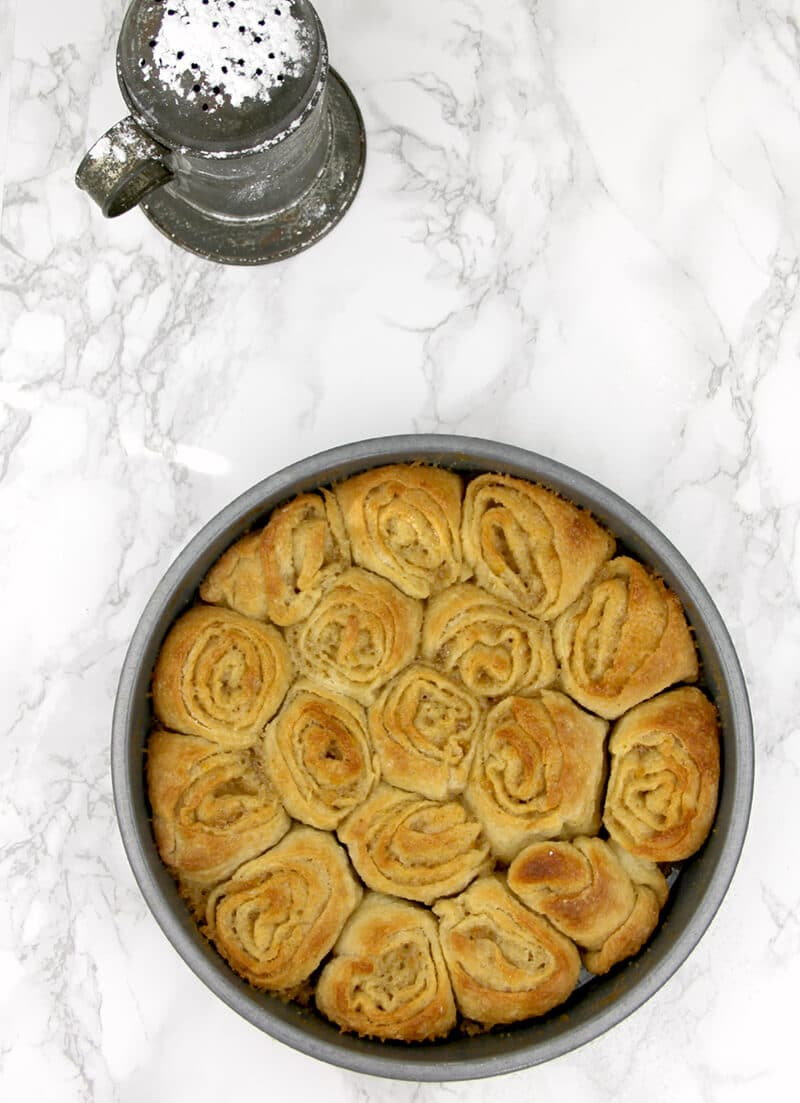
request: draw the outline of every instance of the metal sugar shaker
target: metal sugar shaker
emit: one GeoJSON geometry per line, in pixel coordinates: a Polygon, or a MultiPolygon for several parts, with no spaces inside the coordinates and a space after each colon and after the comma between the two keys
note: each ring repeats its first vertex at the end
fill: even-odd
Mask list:
{"type": "Polygon", "coordinates": [[[347,85],[329,65],[326,37],[315,9],[304,0],[132,0],[124,19],[117,47],[117,79],[131,114],[111,128],[88,152],[77,170],[76,183],[96,201],[106,217],[115,217],[139,205],[153,224],[177,245],[206,258],[229,264],[260,264],[287,258],[310,246],[336,225],[352,202],[362,179],[365,157],[365,134],[361,113],[347,85]]]}

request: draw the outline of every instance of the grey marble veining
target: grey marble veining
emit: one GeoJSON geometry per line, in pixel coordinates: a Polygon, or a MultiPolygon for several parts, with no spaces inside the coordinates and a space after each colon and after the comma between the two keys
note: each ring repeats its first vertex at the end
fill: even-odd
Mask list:
{"type": "Polygon", "coordinates": [[[72,182],[81,153],[125,111],[114,76],[114,48],[124,5],[120,0],[0,0],[0,577],[4,599],[0,861],[2,891],[0,1096],[48,1101],[216,1099],[280,1090],[298,1099],[388,1103],[541,1099],[735,1101],[793,1094],[794,996],[800,977],[800,871],[795,854],[800,802],[800,445],[798,441],[800,318],[800,4],[723,0],[618,0],[595,6],[573,0],[406,0],[318,0],[334,63],[353,87],[366,118],[370,151],[363,189],[346,220],[315,249],[283,265],[249,271],[216,267],[173,248],[136,212],[107,223],[72,182]],[[705,580],[732,631],[749,681],[757,733],[757,792],[748,842],[731,891],[706,937],[678,975],[639,1013],[579,1052],[495,1084],[412,1085],[372,1080],[316,1064],[258,1034],[215,1000],[177,959],[149,916],[130,875],[116,832],[108,771],[109,725],[118,670],[137,617],[164,570],[193,533],[240,490],[297,458],[348,439],[416,430],[472,433],[534,448],[588,472],[625,496],[663,528],[705,580]]]}

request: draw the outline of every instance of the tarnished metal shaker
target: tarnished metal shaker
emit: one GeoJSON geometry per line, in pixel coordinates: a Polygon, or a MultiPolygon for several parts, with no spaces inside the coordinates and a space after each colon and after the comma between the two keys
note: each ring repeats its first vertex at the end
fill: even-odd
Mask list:
{"type": "Polygon", "coordinates": [[[358,107],[343,80],[329,67],[326,37],[316,12],[308,0],[133,0],[124,19],[116,51],[119,86],[132,114],[111,128],[87,153],[77,171],[76,181],[111,218],[139,205],[153,224],[179,246],[215,261],[234,264],[258,264],[286,258],[315,243],[339,221],[352,202],[362,178],[365,155],[364,126],[358,107]]]}

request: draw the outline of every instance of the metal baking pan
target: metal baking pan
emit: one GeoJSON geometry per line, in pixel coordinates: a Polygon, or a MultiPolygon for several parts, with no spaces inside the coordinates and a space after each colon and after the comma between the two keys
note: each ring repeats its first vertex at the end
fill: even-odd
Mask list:
{"type": "Polygon", "coordinates": [[[431,1081],[459,1080],[503,1074],[552,1059],[589,1042],[634,1012],[675,973],[704,934],[727,891],[744,843],[752,797],[754,760],[752,724],[745,681],[733,644],[713,601],[688,563],[656,527],[624,500],[592,479],[549,458],[505,444],[459,436],[409,435],[374,439],[341,446],[300,461],[263,480],[226,507],[195,536],[167,572],[146,607],[133,636],[120,677],[114,713],[111,755],[115,805],[123,842],[137,882],[152,913],[178,954],[204,983],[231,1008],[271,1036],[312,1057],[355,1071],[401,1079],[431,1081]],[[603,977],[593,978],[547,1016],[473,1037],[455,1036],[438,1042],[412,1045],[374,1041],[344,1034],[311,1009],[289,1004],[257,991],[235,975],[198,930],[154,846],[144,779],[144,750],[151,723],[149,690],[153,666],[165,635],[176,617],[194,600],[200,582],[221,553],[241,535],[264,524],[274,507],[295,495],[379,465],[417,460],[440,465],[465,473],[504,472],[544,484],[589,510],[616,535],[621,549],[653,568],[680,597],[695,635],[702,662],[703,685],[719,709],[722,731],[722,771],[718,811],[714,827],[703,849],[681,867],[655,935],[640,954],[603,977]]]}

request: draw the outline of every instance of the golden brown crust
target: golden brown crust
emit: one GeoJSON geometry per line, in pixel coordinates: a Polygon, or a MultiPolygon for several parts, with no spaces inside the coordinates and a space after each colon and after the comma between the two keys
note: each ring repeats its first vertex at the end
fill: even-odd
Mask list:
{"type": "Polygon", "coordinates": [[[277,628],[244,617],[237,613],[212,606],[198,605],[189,610],[174,625],[163,644],[155,667],[152,690],[154,710],[158,718],[167,728],[187,734],[197,735],[230,748],[251,746],[282,703],[292,677],[292,661],[286,644],[277,628]]]}
{"type": "Polygon", "coordinates": [[[508,887],[532,910],[547,917],[558,930],[589,952],[583,956],[588,969],[593,972],[605,972],[624,957],[636,952],[652,932],[668,891],[666,881],[656,865],[627,855],[614,843],[595,838],[578,837],[572,843],[549,841],[536,843],[524,849],[511,864],[508,873],[508,887]],[[650,901],[655,902],[655,916],[652,920],[650,901]]]}
{"type": "Polygon", "coordinates": [[[465,583],[452,587],[429,601],[423,626],[421,655],[424,659],[448,672],[457,674],[471,692],[480,697],[497,697],[513,693],[534,690],[551,684],[556,679],[557,669],[548,626],[506,603],[500,602],[474,584],[465,583]]]}
{"type": "Polygon", "coordinates": [[[605,565],[580,598],[561,615],[554,625],[553,636],[556,654],[561,665],[561,680],[564,690],[580,704],[608,719],[615,719],[632,707],[678,681],[695,681],[698,675],[697,653],[680,602],[661,580],[631,558],[619,557],[605,565]]]}
{"type": "Polygon", "coordinates": [[[200,738],[157,729],[150,736],[146,759],[148,794],[153,812],[153,829],[160,856],[187,887],[209,886],[219,882],[247,860],[269,849],[288,831],[291,822],[274,788],[262,769],[258,753],[253,750],[229,751],[200,738]]]}
{"type": "Polygon", "coordinates": [[[391,465],[374,469],[352,477],[334,488],[341,507],[356,563],[388,579],[409,596],[423,599],[465,577],[460,536],[462,481],[456,473],[431,467],[412,465],[391,465]]]}
{"type": "Polygon", "coordinates": [[[434,800],[445,800],[462,792],[466,784],[482,716],[481,705],[461,684],[434,668],[422,663],[414,663],[399,674],[383,689],[378,699],[369,711],[370,734],[381,764],[381,775],[390,784],[422,795],[434,800]]]}
{"type": "Polygon", "coordinates": [[[616,964],[637,953],[641,949],[656,927],[661,909],[656,896],[651,889],[645,886],[637,886],[635,904],[627,920],[608,939],[598,951],[589,951],[583,955],[584,964],[588,971],[596,975],[601,975],[607,972],[616,964]]]}
{"type": "Polygon", "coordinates": [[[261,552],[261,533],[251,533],[242,538],[229,548],[213,566],[200,586],[200,598],[210,604],[223,606],[250,618],[267,621],[269,617],[264,573],[261,552]]]}
{"type": "Polygon", "coordinates": [[[351,918],[334,948],[334,956],[322,971],[317,984],[316,1001],[320,1011],[344,1030],[350,1030],[360,1035],[411,1042],[420,1042],[444,1036],[456,1025],[456,1011],[450,982],[440,946],[436,922],[427,910],[383,895],[369,893],[351,918]]]}
{"type": "Polygon", "coordinates": [[[347,847],[354,866],[365,884],[373,890],[428,904],[442,896],[460,891],[475,877],[488,871],[493,864],[479,823],[469,817],[463,806],[457,801],[435,802],[381,783],[369,799],[342,824],[338,831],[339,838],[347,847]]]}
{"type": "Polygon", "coordinates": [[[345,853],[331,835],[305,826],[295,827],[269,852],[242,865],[229,880],[216,888],[208,899],[205,931],[232,968],[257,988],[272,991],[290,990],[307,979],[334,945],[345,923],[363,895],[352,873],[345,853]]]}
{"type": "Polygon", "coordinates": [[[564,1001],[576,987],[580,970],[580,958],[575,946],[544,919],[525,908],[509,891],[500,876],[489,876],[476,881],[457,898],[439,901],[432,909],[440,919],[440,936],[458,1006],[463,1015],[487,1027],[542,1015],[564,1001]]]}
{"type": "Polygon", "coordinates": [[[293,625],[306,618],[320,599],[324,592],[351,563],[351,553],[339,507],[333,495],[327,489],[316,493],[302,494],[274,511],[261,537],[261,551],[266,603],[270,619],[280,626],[293,625]]]}
{"type": "Polygon", "coordinates": [[[479,741],[464,798],[466,803],[483,825],[495,856],[510,862],[524,845],[542,838],[566,838],[598,831],[605,769],[604,742],[608,724],[582,710],[561,693],[545,690],[530,698],[514,696],[504,699],[489,712],[479,741]]]}
{"type": "Polygon", "coordinates": [[[368,740],[365,713],[362,707],[348,698],[304,680],[294,684],[278,714],[268,726],[264,742],[264,756],[268,772],[293,818],[320,829],[333,830],[346,815],[365,800],[376,783],[379,775],[378,761],[368,740]]]}
{"type": "Polygon", "coordinates": [[[321,600],[306,621],[288,630],[287,635],[298,665],[310,678],[367,706],[373,702],[382,686],[413,659],[418,646],[422,616],[421,603],[403,594],[388,581],[359,568],[352,568],[343,574],[321,600]]]}
{"type": "Polygon", "coordinates": [[[633,709],[615,725],[610,741],[611,769],[604,810],[604,823],[611,836],[633,855],[659,862],[679,861],[692,855],[705,841],[715,816],[720,769],[718,722],[716,709],[698,689],[689,687],[669,691],[633,709]]]}
{"type": "Polygon", "coordinates": [[[508,887],[532,910],[547,917],[559,930],[585,948],[599,949],[608,938],[628,917],[634,906],[635,892],[632,882],[608,845],[601,839],[581,836],[568,843],[550,840],[532,844],[519,853],[508,869],[508,887]]]}
{"type": "Polygon", "coordinates": [[[471,481],[465,495],[462,530],[465,559],[474,571],[477,582],[500,600],[516,604],[525,612],[546,620],[555,618],[576,599],[603,563],[613,555],[615,540],[588,513],[547,489],[507,475],[485,474],[471,481]]]}

